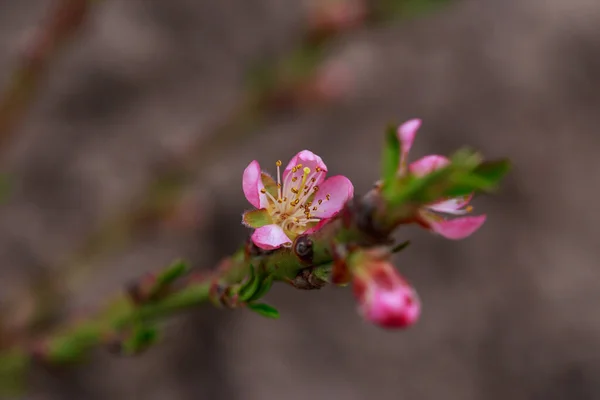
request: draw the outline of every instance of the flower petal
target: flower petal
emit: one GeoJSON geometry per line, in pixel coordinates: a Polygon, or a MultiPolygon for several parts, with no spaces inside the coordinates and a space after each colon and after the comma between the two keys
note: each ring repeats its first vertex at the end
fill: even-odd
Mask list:
{"type": "Polygon", "coordinates": [[[428,174],[436,170],[444,167],[449,164],[449,160],[445,157],[440,155],[429,155],[425,156],[410,164],[409,168],[410,172],[417,176],[423,176],[428,174]]]}
{"type": "MultiPolygon", "coordinates": [[[[293,168],[299,164],[301,164],[305,167],[310,168],[311,172],[315,173],[317,166],[323,171],[317,175],[314,185],[320,185],[323,181],[327,172],[327,168],[325,164],[319,156],[315,154],[308,150],[303,150],[296,154],[290,161],[285,169],[283,173],[283,178],[284,186],[288,185],[288,177],[292,178],[290,175],[293,168]]],[[[302,172],[298,171],[297,175],[301,179],[302,172]]]]}
{"type": "Polygon", "coordinates": [[[398,127],[397,131],[398,137],[401,143],[401,154],[400,167],[401,169],[405,168],[407,162],[407,158],[415,138],[416,134],[422,123],[421,119],[411,119],[398,127]]]}
{"type": "Polygon", "coordinates": [[[453,198],[428,205],[427,207],[431,210],[443,213],[458,215],[465,214],[469,212],[463,208],[469,203],[473,196],[472,194],[467,196],[453,198]]]}
{"type": "Polygon", "coordinates": [[[341,210],[347,201],[353,197],[354,189],[350,180],[346,176],[338,175],[329,178],[321,185],[312,202],[313,207],[317,207],[317,210],[311,211],[311,215],[318,218],[330,218],[341,210]]]}
{"type": "Polygon", "coordinates": [[[482,215],[478,216],[473,216],[457,218],[450,220],[427,220],[430,229],[448,239],[457,240],[465,238],[469,236],[479,229],[482,226],[486,219],[486,215],[482,215]]]}
{"type": "Polygon", "coordinates": [[[255,230],[251,237],[254,244],[259,247],[266,250],[270,250],[275,249],[284,245],[285,244],[293,242],[284,232],[280,226],[274,224],[270,224],[259,228],[255,230]]]}
{"type": "Polygon", "coordinates": [[[243,173],[243,182],[242,180],[243,191],[247,200],[256,208],[264,208],[267,204],[267,199],[265,194],[261,193],[261,191],[264,187],[261,178],[261,170],[258,161],[254,160],[246,168],[243,173]]]}

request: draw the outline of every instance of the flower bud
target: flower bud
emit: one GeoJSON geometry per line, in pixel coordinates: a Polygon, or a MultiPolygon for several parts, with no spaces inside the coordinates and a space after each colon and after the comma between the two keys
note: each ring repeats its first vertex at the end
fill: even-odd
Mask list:
{"type": "Polygon", "coordinates": [[[415,324],[420,315],[420,302],[415,290],[399,274],[391,263],[387,260],[364,260],[368,262],[355,270],[353,282],[354,293],[358,301],[360,314],[368,321],[385,328],[405,328],[415,324]]]}

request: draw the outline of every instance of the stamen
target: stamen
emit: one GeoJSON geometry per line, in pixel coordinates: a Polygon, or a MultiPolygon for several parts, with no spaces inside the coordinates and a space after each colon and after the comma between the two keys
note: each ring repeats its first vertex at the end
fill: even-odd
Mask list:
{"type": "MultiPolygon", "coordinates": [[[[277,201],[273,196],[272,194],[265,190],[264,194],[266,194],[268,199],[270,199],[273,203],[277,203],[275,202],[277,201]]],[[[261,191],[262,193],[262,190],[261,191]]]]}
{"type": "Polygon", "coordinates": [[[469,213],[473,211],[473,206],[470,205],[466,207],[465,210],[468,214],[469,213]]]}
{"type": "Polygon", "coordinates": [[[264,188],[259,191],[263,194],[267,193],[266,192],[266,188],[265,190],[264,188]]]}
{"type": "Polygon", "coordinates": [[[322,199],[319,199],[318,202],[319,205],[321,205],[323,201],[322,199]]]}
{"type": "Polygon", "coordinates": [[[282,188],[281,181],[280,168],[282,164],[282,161],[280,160],[279,159],[276,163],[277,171],[277,175],[278,193],[278,199],[281,199],[282,197],[282,188]]]}
{"type": "Polygon", "coordinates": [[[326,196],[326,200],[328,200],[329,202],[330,198],[330,194],[327,194],[326,196]]]}

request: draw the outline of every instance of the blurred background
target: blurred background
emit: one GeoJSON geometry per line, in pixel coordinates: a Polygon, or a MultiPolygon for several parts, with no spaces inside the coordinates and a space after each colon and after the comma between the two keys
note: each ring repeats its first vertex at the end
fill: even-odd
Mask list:
{"type": "Polygon", "coordinates": [[[409,227],[398,235],[414,243],[396,259],[399,270],[413,282],[423,300],[423,319],[407,332],[387,332],[367,324],[358,317],[350,290],[334,288],[305,292],[278,284],[267,298],[283,315],[275,322],[248,312],[202,308],[168,322],[162,342],[137,358],[122,358],[99,348],[86,364],[73,368],[37,368],[30,372],[27,399],[209,399],[214,400],[313,399],[577,400],[600,399],[600,276],[598,269],[600,170],[596,153],[600,145],[600,2],[593,0],[218,0],[0,0],[0,166],[11,187],[0,209],[0,325],[5,331],[46,329],[74,316],[86,316],[130,280],[184,256],[196,269],[209,268],[239,245],[248,233],[240,224],[240,214],[248,207],[241,191],[241,171],[254,158],[267,168],[307,147],[322,156],[332,173],[349,175],[360,195],[370,188],[378,173],[383,127],[417,116],[425,120],[411,156],[451,152],[465,145],[480,149],[488,158],[510,156],[515,167],[497,195],[477,198],[476,211],[490,215],[479,233],[461,242],[450,242],[409,227]]]}

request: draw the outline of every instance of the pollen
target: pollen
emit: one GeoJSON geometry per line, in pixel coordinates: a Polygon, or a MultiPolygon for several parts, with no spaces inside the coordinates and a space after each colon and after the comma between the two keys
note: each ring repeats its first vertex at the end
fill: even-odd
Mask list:
{"type": "Polygon", "coordinates": [[[325,199],[320,199],[313,204],[312,197],[320,189],[316,184],[319,180],[323,180],[323,176],[326,172],[322,167],[314,166],[305,166],[299,163],[290,167],[286,173],[284,179],[282,179],[281,166],[283,165],[281,160],[276,160],[277,171],[276,182],[273,188],[269,187],[262,188],[260,192],[266,196],[268,201],[267,210],[272,217],[274,222],[283,228],[286,232],[295,233],[299,233],[304,231],[314,223],[318,222],[321,218],[313,216],[312,212],[318,211],[318,205],[322,204],[325,199]],[[270,189],[276,189],[277,193],[270,189]]]}

